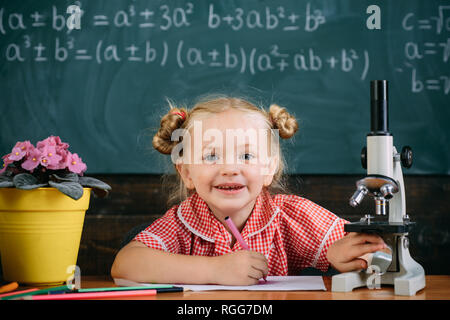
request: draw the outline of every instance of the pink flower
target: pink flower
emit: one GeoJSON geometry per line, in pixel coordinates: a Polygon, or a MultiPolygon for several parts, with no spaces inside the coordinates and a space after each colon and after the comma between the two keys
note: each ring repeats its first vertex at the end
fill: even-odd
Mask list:
{"type": "Polygon", "coordinates": [[[37,149],[41,152],[42,156],[40,161],[42,166],[46,167],[49,169],[59,169],[60,165],[59,164],[62,158],[62,156],[61,155],[57,153],[57,145],[55,140],[53,136],[50,137],[42,141],[38,142],[37,147],[37,149]]]}
{"type": "Polygon", "coordinates": [[[39,142],[38,142],[36,146],[40,149],[44,147],[44,146],[48,146],[48,145],[57,147],[57,149],[62,149],[66,150],[69,148],[69,144],[65,143],[62,142],[59,136],[51,136],[39,142]]]}
{"type": "Polygon", "coordinates": [[[34,149],[30,149],[26,159],[22,164],[22,168],[31,172],[41,163],[42,155],[41,151],[36,148],[32,148],[34,149]]]}
{"type": "MultiPolygon", "coordinates": [[[[50,136],[47,138],[38,142],[36,149],[29,141],[17,142],[12,151],[12,152],[2,157],[3,161],[3,165],[0,169],[0,173],[4,173],[8,166],[16,161],[24,161],[21,164],[22,168],[32,172],[40,165],[43,172],[47,170],[60,170],[67,169],[72,172],[82,175],[86,171],[87,166],[77,154],[73,154],[68,150],[69,144],[62,142],[59,136],[50,136]]],[[[16,167],[17,167],[19,163],[15,163],[16,167]]],[[[12,168],[18,170],[20,168],[12,168]]]]}
{"type": "Polygon", "coordinates": [[[87,168],[86,164],[83,163],[82,160],[76,153],[72,154],[68,153],[70,154],[67,157],[67,166],[70,171],[81,175],[87,168]]]}
{"type": "Polygon", "coordinates": [[[71,152],[68,151],[69,146],[66,142],[64,144],[58,136],[51,136],[37,143],[37,148],[44,154],[41,160],[41,164],[49,169],[54,170],[59,170],[67,168],[67,154],[71,152]]]}
{"type": "Polygon", "coordinates": [[[59,163],[62,158],[62,156],[58,154],[55,146],[48,146],[42,150],[43,154],[43,157],[48,161],[47,166],[48,169],[53,169],[58,170],[59,168],[59,163]]]}
{"type": "Polygon", "coordinates": [[[69,148],[69,144],[62,142],[59,136],[55,136],[57,137],[54,137],[57,147],[57,148],[61,148],[65,150],[67,150],[69,148]]]}
{"type": "Polygon", "coordinates": [[[0,170],[0,174],[1,174],[6,171],[7,168],[9,164],[13,163],[14,161],[9,159],[9,156],[12,154],[7,154],[2,157],[3,161],[2,168],[0,170]]]}
{"type": "Polygon", "coordinates": [[[61,146],[56,146],[56,152],[61,158],[58,164],[54,169],[60,170],[62,169],[66,169],[67,167],[67,159],[70,153],[67,149],[61,146]]]}
{"type": "Polygon", "coordinates": [[[26,151],[22,150],[21,148],[16,147],[12,149],[12,151],[9,156],[9,160],[15,161],[19,161],[20,160],[26,155],[26,151]]]}
{"type": "Polygon", "coordinates": [[[16,161],[20,161],[27,153],[29,149],[33,147],[30,141],[26,141],[22,142],[17,142],[9,156],[9,160],[16,161]]]}
{"type": "Polygon", "coordinates": [[[21,148],[19,149],[24,150],[28,152],[30,149],[34,149],[34,146],[29,142],[31,141],[27,140],[22,142],[17,142],[15,146],[16,147],[21,148]]]}

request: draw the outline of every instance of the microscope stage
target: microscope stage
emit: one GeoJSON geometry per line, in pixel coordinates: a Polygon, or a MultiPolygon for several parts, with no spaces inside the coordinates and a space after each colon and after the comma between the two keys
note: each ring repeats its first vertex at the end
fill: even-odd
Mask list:
{"type": "Polygon", "coordinates": [[[348,223],[344,225],[344,231],[349,232],[368,233],[387,234],[401,234],[408,233],[415,224],[414,222],[395,223],[391,222],[381,221],[370,221],[370,223],[365,221],[361,222],[348,223]]]}

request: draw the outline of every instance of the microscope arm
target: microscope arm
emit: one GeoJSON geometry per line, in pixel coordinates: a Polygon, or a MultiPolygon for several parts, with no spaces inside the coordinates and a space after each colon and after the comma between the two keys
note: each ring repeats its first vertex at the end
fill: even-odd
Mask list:
{"type": "Polygon", "coordinates": [[[396,148],[393,147],[394,158],[393,173],[393,178],[397,183],[399,187],[399,192],[396,193],[389,203],[389,208],[390,212],[389,217],[389,222],[399,223],[403,223],[406,216],[406,210],[405,191],[402,171],[401,164],[400,156],[397,152],[396,148]]]}

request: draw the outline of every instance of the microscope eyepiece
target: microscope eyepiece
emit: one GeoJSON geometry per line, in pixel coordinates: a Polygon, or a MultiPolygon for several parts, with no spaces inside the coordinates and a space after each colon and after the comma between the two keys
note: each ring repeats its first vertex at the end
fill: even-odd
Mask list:
{"type": "Polygon", "coordinates": [[[371,107],[371,131],[370,135],[390,135],[389,131],[388,116],[388,80],[372,80],[370,83],[371,107]]]}

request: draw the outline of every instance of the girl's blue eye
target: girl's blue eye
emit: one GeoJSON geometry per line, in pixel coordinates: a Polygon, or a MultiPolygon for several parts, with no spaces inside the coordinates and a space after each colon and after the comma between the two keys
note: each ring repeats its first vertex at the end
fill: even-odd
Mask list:
{"type": "Polygon", "coordinates": [[[254,158],[254,155],[250,153],[246,153],[242,155],[241,158],[242,160],[247,161],[248,161],[254,158]]]}
{"type": "Polygon", "coordinates": [[[208,162],[213,162],[218,160],[218,156],[214,154],[208,154],[204,156],[203,159],[204,160],[208,162]]]}

